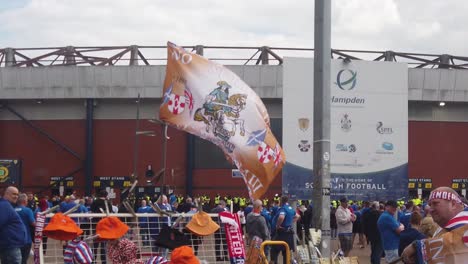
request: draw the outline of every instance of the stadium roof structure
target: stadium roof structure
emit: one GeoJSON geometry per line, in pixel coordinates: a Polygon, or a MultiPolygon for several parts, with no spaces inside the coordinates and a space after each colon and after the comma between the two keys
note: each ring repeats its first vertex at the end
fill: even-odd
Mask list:
{"type": "MultiPolygon", "coordinates": [[[[128,46],[109,46],[77,47],[71,46],[57,47],[23,48],[0,48],[0,67],[33,67],[56,66],[102,66],[125,65],[164,65],[167,57],[166,46],[145,46],[132,45],[128,46]]],[[[284,57],[313,57],[314,48],[289,48],[262,46],[254,47],[192,45],[194,46],[183,46],[188,50],[224,64],[235,65],[282,65],[284,57]]],[[[407,63],[410,68],[468,69],[468,57],[445,54],[430,54],[387,51],[332,49],[332,59],[379,61],[390,61],[407,63]]]]}

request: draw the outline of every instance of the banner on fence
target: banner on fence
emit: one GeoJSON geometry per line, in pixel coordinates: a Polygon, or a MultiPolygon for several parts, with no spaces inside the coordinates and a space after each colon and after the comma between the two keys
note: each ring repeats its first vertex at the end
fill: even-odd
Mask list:
{"type": "Polygon", "coordinates": [[[41,255],[42,241],[43,231],[45,224],[46,217],[44,214],[38,213],[36,215],[36,223],[34,237],[34,264],[39,264],[42,262],[40,261],[41,255]]]}
{"type": "Polygon", "coordinates": [[[219,212],[220,220],[224,225],[226,236],[228,250],[230,259],[230,263],[244,263],[246,257],[243,236],[239,219],[238,215],[225,211],[220,213],[219,212]]]}

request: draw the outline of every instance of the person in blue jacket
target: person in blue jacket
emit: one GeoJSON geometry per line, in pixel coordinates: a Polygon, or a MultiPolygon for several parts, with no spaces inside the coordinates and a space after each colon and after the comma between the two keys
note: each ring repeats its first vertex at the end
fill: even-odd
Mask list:
{"type": "Polygon", "coordinates": [[[389,263],[399,258],[398,252],[400,240],[400,233],[405,229],[403,224],[399,223],[394,217],[396,214],[398,206],[395,200],[388,200],[385,205],[385,210],[380,216],[377,222],[377,225],[379,230],[382,243],[385,254],[385,260],[389,263]]]}
{"type": "MultiPolygon", "coordinates": [[[[143,217],[143,216],[138,218],[139,221],[140,235],[143,242],[143,246],[148,246],[150,242],[149,236],[149,218],[147,217],[143,217]]],[[[153,211],[151,207],[147,205],[147,201],[144,199],[142,200],[141,201],[141,206],[137,209],[137,213],[142,214],[146,214],[153,211]]]]}
{"type": "Polygon", "coordinates": [[[15,205],[18,199],[19,192],[17,188],[10,186],[5,191],[2,198],[0,197],[0,259],[0,263],[17,264],[21,264],[22,262],[21,248],[27,244],[27,237],[26,230],[19,216],[13,208],[12,203],[15,205]]]}
{"type": "Polygon", "coordinates": [[[26,245],[21,248],[22,258],[22,264],[26,264],[29,257],[32,245],[32,234],[34,234],[35,220],[32,209],[27,207],[28,201],[28,195],[22,192],[19,196],[17,204],[15,210],[20,217],[23,223],[26,230],[27,240],[26,245]]]}

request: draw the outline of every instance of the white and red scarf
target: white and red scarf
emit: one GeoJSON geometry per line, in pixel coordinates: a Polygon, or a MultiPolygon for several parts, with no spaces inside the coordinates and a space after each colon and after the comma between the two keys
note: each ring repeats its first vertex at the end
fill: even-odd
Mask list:
{"type": "Polygon", "coordinates": [[[245,253],[245,249],[241,227],[238,215],[237,214],[233,214],[227,211],[219,212],[219,216],[222,223],[224,223],[228,249],[231,263],[241,263],[245,261],[246,254],[245,253]]]}

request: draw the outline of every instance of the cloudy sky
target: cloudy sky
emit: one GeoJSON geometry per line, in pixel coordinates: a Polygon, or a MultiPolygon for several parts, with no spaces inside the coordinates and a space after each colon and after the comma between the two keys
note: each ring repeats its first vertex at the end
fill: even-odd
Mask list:
{"type": "MultiPolygon", "coordinates": [[[[71,45],[75,46],[138,45],[164,45],[169,40],[180,45],[197,45],[295,47],[312,48],[314,36],[314,0],[308,0],[155,0],[0,0],[0,47],[53,47],[71,45]]],[[[332,0],[332,49],[386,50],[423,53],[446,53],[454,55],[468,56],[468,36],[466,28],[468,24],[468,1],[464,0],[332,0]]]]}

